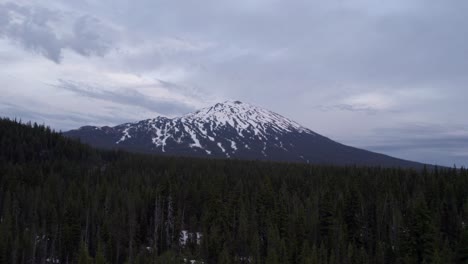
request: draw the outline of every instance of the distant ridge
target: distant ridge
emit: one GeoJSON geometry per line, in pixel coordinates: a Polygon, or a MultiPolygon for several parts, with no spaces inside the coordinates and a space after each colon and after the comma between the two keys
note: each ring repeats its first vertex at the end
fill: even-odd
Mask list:
{"type": "Polygon", "coordinates": [[[102,148],[116,148],[132,151],[170,155],[261,160],[296,162],[303,162],[315,164],[376,166],[389,167],[422,168],[424,164],[404,160],[340,144],[274,112],[239,101],[226,101],[183,116],[174,118],[158,117],[133,123],[128,123],[112,127],[104,127],[86,126],[63,133],[67,137],[78,138],[83,142],[102,148]]]}

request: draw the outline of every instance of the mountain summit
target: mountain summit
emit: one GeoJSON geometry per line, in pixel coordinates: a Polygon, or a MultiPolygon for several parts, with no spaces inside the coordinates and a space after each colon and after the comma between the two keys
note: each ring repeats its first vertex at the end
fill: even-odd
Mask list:
{"type": "Polygon", "coordinates": [[[403,160],[343,145],[318,134],[307,128],[287,118],[268,110],[238,101],[228,101],[179,117],[173,118],[159,117],[132,123],[128,123],[112,127],[101,127],[87,126],[63,133],[67,136],[80,139],[84,142],[101,148],[116,148],[141,152],[174,155],[223,158],[253,159],[341,165],[362,165],[392,167],[421,167],[421,164],[403,160]]]}

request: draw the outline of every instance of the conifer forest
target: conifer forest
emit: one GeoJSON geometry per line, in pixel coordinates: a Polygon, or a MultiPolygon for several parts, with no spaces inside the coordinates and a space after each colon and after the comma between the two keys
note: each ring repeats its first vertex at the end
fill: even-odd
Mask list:
{"type": "Polygon", "coordinates": [[[260,263],[270,264],[305,263],[317,264],[468,263],[468,171],[463,168],[445,168],[429,167],[422,170],[351,166],[345,167],[291,163],[213,159],[202,159],[135,154],[114,150],[99,150],[65,137],[44,126],[3,119],[0,122],[0,264],[59,263],[77,264],[130,263],[203,263],[209,264],[260,263]]]}

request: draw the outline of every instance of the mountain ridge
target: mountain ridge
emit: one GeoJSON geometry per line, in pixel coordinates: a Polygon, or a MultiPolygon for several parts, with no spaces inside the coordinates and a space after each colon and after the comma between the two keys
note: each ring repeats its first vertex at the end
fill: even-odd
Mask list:
{"type": "Polygon", "coordinates": [[[160,117],[109,127],[86,126],[62,133],[66,136],[80,139],[84,142],[100,148],[114,148],[140,152],[168,155],[195,156],[202,157],[281,161],[336,165],[363,165],[393,167],[408,167],[421,168],[424,164],[404,160],[344,145],[319,134],[282,115],[256,106],[238,101],[227,101],[178,117],[172,118],[160,117]]]}

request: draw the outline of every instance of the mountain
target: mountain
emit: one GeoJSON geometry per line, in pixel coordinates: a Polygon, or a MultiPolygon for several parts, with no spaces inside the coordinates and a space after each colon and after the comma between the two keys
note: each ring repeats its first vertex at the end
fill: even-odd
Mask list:
{"type": "Polygon", "coordinates": [[[404,160],[340,144],[274,112],[239,101],[227,101],[180,117],[172,118],[161,117],[110,127],[85,126],[78,129],[65,132],[65,136],[77,138],[84,142],[97,147],[106,148],[115,148],[139,152],[186,156],[264,160],[295,162],[304,162],[316,164],[380,166],[387,167],[422,167],[422,164],[404,160]]]}

